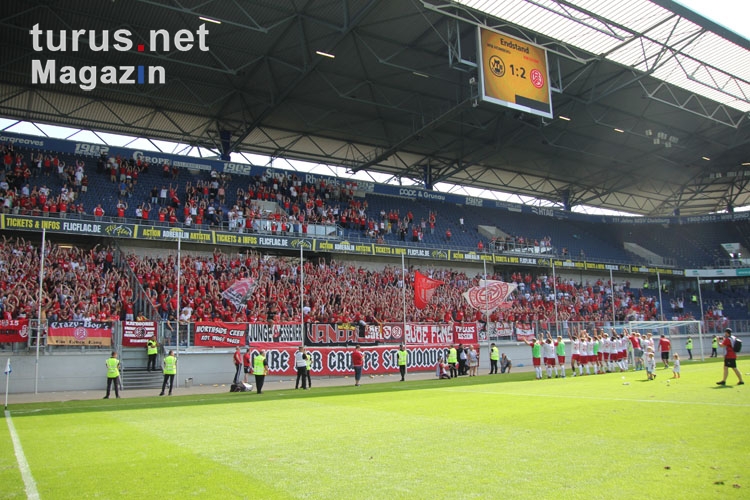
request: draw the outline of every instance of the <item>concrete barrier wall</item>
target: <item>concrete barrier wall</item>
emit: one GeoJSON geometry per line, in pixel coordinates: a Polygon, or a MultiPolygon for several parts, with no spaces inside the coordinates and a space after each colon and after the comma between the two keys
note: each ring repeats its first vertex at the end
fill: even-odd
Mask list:
{"type": "MultiPolygon", "coordinates": [[[[110,355],[109,350],[98,351],[41,353],[38,365],[38,392],[48,392],[94,390],[106,390],[106,370],[105,361],[110,355]]],[[[179,352],[178,371],[175,381],[178,387],[182,387],[186,379],[191,378],[194,385],[231,384],[234,375],[233,350],[179,352]]],[[[5,368],[7,357],[11,358],[12,370],[9,386],[9,393],[33,393],[35,389],[36,356],[34,352],[13,353],[0,351],[0,367],[5,368]]],[[[513,362],[513,367],[517,369],[527,367],[531,364],[531,348],[523,343],[513,342],[497,342],[499,351],[506,354],[513,362]]],[[[480,374],[488,373],[489,369],[489,344],[482,342],[480,353],[480,374]]],[[[685,348],[686,339],[682,337],[672,337],[673,352],[677,352],[684,361],[688,358],[685,348]]],[[[707,359],[711,352],[711,336],[703,336],[703,353],[707,359]]],[[[701,347],[698,338],[694,338],[693,357],[698,360],[701,356],[701,347]]],[[[567,359],[566,366],[570,366],[571,349],[568,344],[566,351],[567,359]]],[[[719,357],[723,356],[724,348],[719,348],[719,357]]],[[[127,379],[127,371],[123,376],[127,379]]]]}

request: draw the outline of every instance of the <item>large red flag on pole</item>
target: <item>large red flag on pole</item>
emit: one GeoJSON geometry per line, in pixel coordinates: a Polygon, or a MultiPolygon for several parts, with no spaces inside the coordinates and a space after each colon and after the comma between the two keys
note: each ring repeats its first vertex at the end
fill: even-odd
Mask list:
{"type": "Polygon", "coordinates": [[[433,279],[423,275],[419,271],[415,271],[414,288],[415,297],[414,298],[414,304],[416,308],[421,309],[425,308],[432,297],[436,288],[444,283],[439,280],[433,279]]]}

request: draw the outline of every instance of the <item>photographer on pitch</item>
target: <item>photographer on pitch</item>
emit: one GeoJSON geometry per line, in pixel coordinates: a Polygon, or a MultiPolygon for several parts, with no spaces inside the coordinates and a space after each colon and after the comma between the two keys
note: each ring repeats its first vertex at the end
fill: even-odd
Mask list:
{"type": "Polygon", "coordinates": [[[295,366],[297,374],[296,378],[295,389],[299,389],[300,378],[302,381],[302,389],[307,391],[307,359],[305,351],[304,346],[299,346],[298,350],[295,352],[294,356],[295,366]]]}

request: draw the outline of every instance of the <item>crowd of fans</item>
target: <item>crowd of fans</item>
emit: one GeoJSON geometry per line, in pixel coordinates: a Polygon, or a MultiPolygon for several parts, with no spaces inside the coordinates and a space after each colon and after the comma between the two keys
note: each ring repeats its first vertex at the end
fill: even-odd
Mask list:
{"type": "MultiPolygon", "coordinates": [[[[126,314],[133,315],[133,292],[123,271],[113,264],[113,249],[97,247],[86,250],[79,248],[48,243],[45,250],[44,275],[41,303],[41,319],[52,321],[81,320],[97,320],[106,321],[124,319],[126,314]]],[[[0,310],[3,319],[39,318],[39,297],[40,247],[20,238],[9,239],[3,235],[0,245],[0,310]]]]}
{"type": "MultiPolygon", "coordinates": [[[[307,322],[346,323],[399,322],[403,320],[403,291],[406,286],[406,320],[417,322],[485,321],[481,313],[470,308],[461,294],[477,284],[483,276],[446,269],[425,268],[419,271],[446,284],[437,289],[427,308],[420,310],[414,307],[412,288],[415,268],[407,268],[405,281],[400,267],[386,266],[377,270],[365,269],[354,264],[319,258],[304,261],[304,304],[300,299],[300,271],[298,259],[267,256],[254,252],[230,255],[217,251],[209,255],[181,255],[178,305],[177,255],[153,256],[126,255],[123,263],[131,269],[120,269],[115,265],[114,249],[97,247],[89,249],[49,244],[46,251],[42,314],[48,320],[88,319],[111,320],[134,319],[134,293],[128,280],[131,270],[162,320],[179,317],[182,321],[216,320],[246,322],[299,322],[303,314],[307,322]],[[257,285],[244,308],[239,309],[221,295],[236,280],[252,277],[257,285]]],[[[613,291],[609,283],[601,280],[581,283],[558,278],[553,291],[553,277],[516,272],[507,276],[497,275],[488,277],[518,284],[518,288],[510,298],[511,307],[495,310],[489,320],[527,323],[538,322],[543,329],[555,320],[555,289],[557,294],[557,318],[561,321],[586,321],[602,324],[612,319],[612,297],[618,320],[649,320],[658,318],[657,299],[631,287],[629,283],[616,284],[613,291]]],[[[39,247],[21,238],[9,239],[3,237],[0,249],[0,309],[4,319],[36,318],[38,309],[39,247]]]]}
{"type": "Polygon", "coordinates": [[[489,250],[496,252],[531,249],[535,253],[546,253],[552,249],[552,240],[550,236],[546,236],[540,239],[531,239],[518,235],[509,235],[506,237],[501,237],[491,238],[489,244],[489,250]]]}
{"type": "Polygon", "coordinates": [[[70,214],[86,214],[83,199],[88,190],[89,179],[85,171],[85,163],[81,160],[77,160],[71,164],[67,164],[55,154],[38,151],[24,152],[15,149],[13,143],[2,144],[1,153],[4,169],[0,173],[0,205],[4,213],[18,213],[39,216],[58,216],[63,218],[70,214]],[[48,184],[59,186],[54,188],[48,187],[48,184]]]}
{"type": "MultiPolygon", "coordinates": [[[[295,173],[269,170],[266,174],[253,176],[240,188],[230,175],[211,170],[204,179],[180,181],[180,169],[166,164],[156,168],[146,160],[103,155],[96,159],[96,174],[98,179],[107,180],[112,185],[116,201],[109,205],[105,202],[109,196],[85,197],[90,183],[84,158],[32,150],[20,151],[12,142],[1,145],[4,169],[0,178],[0,205],[5,213],[63,218],[79,215],[93,215],[98,221],[107,218],[128,219],[175,226],[221,229],[240,232],[270,232],[276,234],[306,234],[310,224],[336,225],[348,231],[382,244],[390,234],[399,241],[416,243],[424,241],[426,236],[435,234],[435,228],[446,233],[440,241],[450,242],[452,238],[450,226],[444,218],[441,225],[435,209],[418,219],[408,210],[393,209],[370,213],[367,200],[355,197],[356,181],[308,183],[295,173]],[[145,187],[139,188],[139,179],[147,181],[145,187]]],[[[479,251],[505,251],[532,247],[544,251],[551,246],[550,238],[526,238],[519,236],[490,239],[486,246],[477,235],[475,242],[479,251]]],[[[466,233],[466,227],[461,217],[460,230],[466,233]]]]}
{"type": "MultiPolygon", "coordinates": [[[[386,235],[396,235],[400,241],[419,242],[438,228],[438,213],[432,210],[418,221],[410,210],[385,209],[370,214],[367,199],[354,197],[355,183],[305,183],[297,174],[269,170],[265,175],[248,178],[247,186],[230,190],[234,184],[230,175],[212,171],[203,179],[180,182],[180,169],[166,165],[153,169],[146,161],[101,155],[97,160],[97,175],[115,185],[119,199],[112,214],[106,214],[99,197],[87,198],[89,181],[84,160],[46,152],[18,150],[10,143],[2,145],[3,170],[0,179],[0,199],[3,212],[58,217],[90,212],[97,220],[107,216],[190,226],[226,227],[235,232],[267,230],[273,233],[307,233],[307,224],[335,224],[347,230],[356,231],[381,243],[386,235]],[[150,189],[137,189],[139,179],[157,177],[162,176],[150,189]]],[[[400,268],[387,266],[377,272],[335,261],[305,262],[304,306],[300,300],[298,262],[284,258],[266,257],[256,253],[231,256],[216,251],[212,256],[183,256],[180,301],[177,305],[176,256],[154,257],[127,256],[128,264],[162,319],[180,316],[186,321],[220,319],[231,321],[299,321],[303,313],[307,321],[345,323],[403,321],[402,292],[405,286],[410,295],[415,268],[408,268],[405,279],[400,268]],[[222,297],[222,292],[237,279],[253,277],[258,285],[244,310],[239,311],[222,297]]],[[[613,286],[600,280],[594,283],[554,282],[548,275],[517,274],[490,277],[519,284],[509,307],[492,313],[491,321],[538,322],[543,329],[556,318],[562,321],[610,321],[614,309],[617,321],[656,319],[660,313],[656,298],[626,284],[613,286]]],[[[113,265],[113,249],[96,248],[88,250],[50,245],[47,251],[42,313],[47,319],[124,319],[133,317],[133,293],[122,270],[113,265]]],[[[3,239],[0,267],[0,310],[5,319],[37,316],[39,249],[24,240],[3,239]]],[[[407,321],[456,321],[485,320],[478,311],[469,310],[461,295],[481,278],[452,270],[429,268],[421,271],[447,284],[438,288],[428,308],[419,311],[407,300],[407,321]]],[[[502,251],[532,246],[544,249],[551,247],[551,238],[532,239],[513,236],[489,240],[489,250],[502,251]]],[[[672,299],[672,319],[691,319],[693,315],[684,312],[682,298],[672,299]]],[[[724,317],[720,301],[709,306],[706,315],[709,319],[724,317]]],[[[467,231],[462,217],[457,230],[467,231]]],[[[445,231],[445,240],[451,241],[450,226],[445,231]]],[[[481,240],[476,248],[485,250],[481,240]]]]}

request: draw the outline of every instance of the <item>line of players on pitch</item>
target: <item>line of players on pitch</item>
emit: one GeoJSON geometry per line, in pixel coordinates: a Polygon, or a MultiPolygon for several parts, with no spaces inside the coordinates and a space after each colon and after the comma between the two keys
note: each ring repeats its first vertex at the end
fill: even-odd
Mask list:
{"type": "MultiPolygon", "coordinates": [[[[571,335],[571,347],[572,351],[571,362],[572,376],[578,376],[619,371],[624,373],[629,368],[628,349],[632,346],[634,367],[636,371],[644,369],[643,352],[654,353],[654,341],[650,332],[641,337],[640,333],[630,333],[625,329],[619,335],[613,328],[608,335],[602,327],[589,334],[585,329],[571,335]]],[[[536,379],[542,379],[546,368],[547,378],[552,378],[553,372],[555,377],[566,378],[566,346],[561,335],[554,339],[548,331],[545,337],[525,341],[532,349],[532,358],[536,379]]]]}

